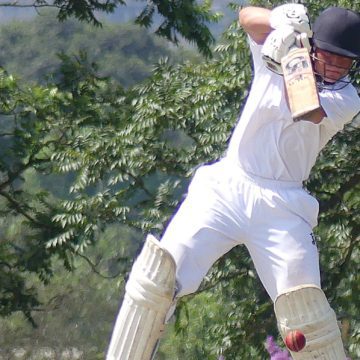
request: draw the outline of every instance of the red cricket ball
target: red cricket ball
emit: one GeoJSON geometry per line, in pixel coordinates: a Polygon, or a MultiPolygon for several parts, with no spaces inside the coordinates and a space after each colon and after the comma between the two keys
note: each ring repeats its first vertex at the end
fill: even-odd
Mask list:
{"type": "Polygon", "coordinates": [[[287,334],[285,339],[285,343],[289,350],[290,350],[294,352],[298,352],[302,350],[305,347],[306,343],[306,339],[304,335],[301,331],[297,330],[292,330],[287,334]]]}

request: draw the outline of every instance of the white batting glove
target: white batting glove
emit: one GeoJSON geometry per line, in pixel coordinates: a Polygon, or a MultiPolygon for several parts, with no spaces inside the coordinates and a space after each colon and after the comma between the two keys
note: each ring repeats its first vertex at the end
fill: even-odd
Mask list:
{"type": "Polygon", "coordinates": [[[306,7],[301,4],[288,3],[277,7],[272,10],[270,14],[270,25],[273,29],[277,29],[286,25],[292,26],[296,32],[301,33],[306,33],[309,38],[312,37],[313,33],[310,26],[309,16],[308,16],[306,7]]]}
{"type": "Polygon", "coordinates": [[[307,49],[310,53],[311,47],[311,45],[308,37],[306,33],[301,33],[296,35],[296,47],[301,48],[307,48],[307,49]]]}
{"type": "Polygon", "coordinates": [[[267,37],[262,47],[261,51],[263,60],[268,68],[273,71],[279,74],[282,74],[281,63],[281,59],[288,54],[291,48],[295,47],[297,42],[297,36],[301,35],[295,32],[292,26],[283,26],[283,27],[273,30],[267,37]]]}

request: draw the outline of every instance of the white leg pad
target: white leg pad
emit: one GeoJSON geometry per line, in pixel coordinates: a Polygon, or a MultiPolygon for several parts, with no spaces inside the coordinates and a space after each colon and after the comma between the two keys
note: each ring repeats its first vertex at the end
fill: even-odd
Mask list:
{"type": "Polygon", "coordinates": [[[275,301],[275,313],[277,318],[279,330],[284,340],[288,332],[292,330],[298,330],[302,331],[306,339],[306,346],[300,352],[291,352],[291,356],[295,360],[345,360],[346,356],[344,350],[340,332],[335,313],[330,306],[323,291],[318,287],[314,285],[303,285],[289,289],[278,296],[275,301]]]}
{"type": "Polygon", "coordinates": [[[175,277],[176,267],[174,259],[166,250],[162,248],[160,242],[152,236],[149,235],[139,256],[135,261],[126,286],[126,290],[123,302],[115,324],[106,359],[109,360],[150,360],[160,336],[164,329],[165,318],[173,301],[175,290],[175,277]]]}

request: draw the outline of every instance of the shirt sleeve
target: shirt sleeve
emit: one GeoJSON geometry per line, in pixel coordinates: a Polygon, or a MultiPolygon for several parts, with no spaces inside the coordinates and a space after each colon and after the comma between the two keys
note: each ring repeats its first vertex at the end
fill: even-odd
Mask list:
{"type": "Polygon", "coordinates": [[[248,34],[248,40],[252,56],[254,71],[255,75],[259,72],[260,68],[265,67],[264,62],[262,59],[261,48],[262,50],[262,45],[257,44],[248,34]]]}
{"type": "Polygon", "coordinates": [[[333,137],[338,132],[342,130],[347,123],[351,122],[356,115],[360,112],[360,99],[358,94],[353,85],[349,84],[344,88],[340,90],[323,90],[319,95],[321,104],[327,116],[322,121],[320,124],[323,145],[333,137]]]}

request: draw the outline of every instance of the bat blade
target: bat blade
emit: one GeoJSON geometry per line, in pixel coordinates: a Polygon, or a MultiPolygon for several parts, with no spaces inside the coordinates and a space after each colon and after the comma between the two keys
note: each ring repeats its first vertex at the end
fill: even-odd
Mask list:
{"type": "Polygon", "coordinates": [[[321,108],[316,82],[312,67],[309,51],[305,48],[294,48],[286,56],[282,58],[281,63],[284,76],[285,87],[286,87],[289,106],[294,121],[298,121],[302,118],[306,118],[311,112],[321,108]]]}

